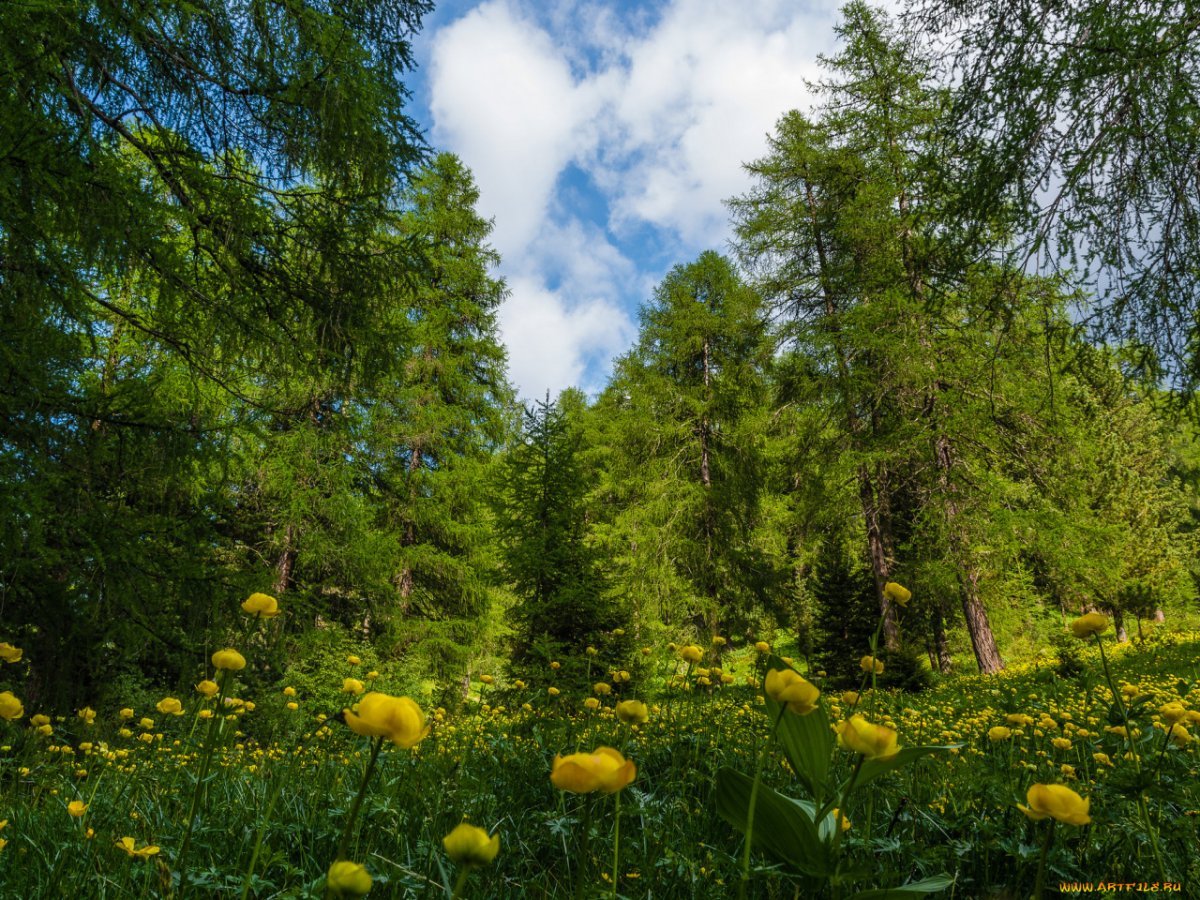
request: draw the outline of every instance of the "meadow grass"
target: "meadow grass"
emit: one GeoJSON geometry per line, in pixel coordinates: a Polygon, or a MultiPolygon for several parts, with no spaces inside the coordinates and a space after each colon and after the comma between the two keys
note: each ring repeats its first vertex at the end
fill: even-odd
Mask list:
{"type": "MultiPolygon", "coordinates": [[[[280,685],[253,698],[238,694],[236,671],[221,695],[182,698],[182,716],[141,708],[125,719],[116,708],[43,722],[33,709],[0,725],[4,742],[0,757],[0,897],[145,897],[152,896],[319,897],[345,834],[345,858],[363,866],[373,879],[372,896],[445,897],[533,897],[613,896],[698,898],[735,896],[742,875],[743,837],[715,811],[714,782],[722,767],[753,774],[770,729],[759,687],[765,659],[748,646],[721,655],[722,671],[684,661],[664,648],[653,656],[687,682],[619,680],[588,709],[584,695],[492,683],[457,712],[427,709],[430,733],[409,749],[361,735],[280,685]],[[611,746],[638,766],[635,780],[615,793],[561,791],[549,780],[554,758],[611,746]],[[442,839],[464,819],[500,836],[500,853],[461,879],[442,839]],[[630,725],[613,714],[617,701],[648,698],[648,721],[630,725]],[[617,884],[612,882],[616,798],[621,804],[617,884]],[[351,813],[375,746],[382,748],[356,813],[351,813]]],[[[1197,821],[1200,799],[1193,707],[1200,707],[1197,666],[1200,634],[1163,631],[1142,642],[1104,644],[1123,704],[1114,703],[1095,644],[1081,643],[1079,672],[1065,677],[1052,662],[1012,667],[1002,675],[950,677],[920,695],[865,690],[854,709],[897,733],[900,747],[934,744],[954,747],[883,776],[848,801],[837,883],[804,875],[794,863],[755,848],[750,858],[750,897],[843,897],[944,873],[954,881],[946,897],[1028,897],[1038,886],[1052,894],[1062,882],[1176,884],[1184,897],[1200,885],[1197,821]],[[1033,783],[1066,785],[1089,802],[1090,825],[1033,822],[1019,808],[1033,783]]],[[[762,785],[801,798],[787,757],[771,742],[762,763],[762,785]]],[[[819,701],[830,722],[844,721],[852,699],[829,687],[819,701]]],[[[834,753],[831,781],[845,782],[858,756],[841,748],[834,753]]],[[[387,673],[369,685],[384,691],[387,673]]]]}

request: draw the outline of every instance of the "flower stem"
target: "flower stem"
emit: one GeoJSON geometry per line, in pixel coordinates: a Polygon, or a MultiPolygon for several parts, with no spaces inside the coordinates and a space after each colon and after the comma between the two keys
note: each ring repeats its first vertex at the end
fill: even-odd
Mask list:
{"type": "Polygon", "coordinates": [[[1040,856],[1034,891],[1034,900],[1041,900],[1044,895],[1045,871],[1049,850],[1052,843],[1055,823],[1055,819],[1050,819],[1049,824],[1043,844],[1040,856]]]}
{"type": "Polygon", "coordinates": [[[620,822],[621,808],[621,791],[619,790],[614,793],[615,815],[615,823],[613,849],[612,894],[614,900],[618,897],[619,859],[620,822]]]}
{"type": "Polygon", "coordinates": [[[742,871],[738,895],[740,900],[745,900],[749,879],[750,860],[753,836],[753,827],[757,795],[761,778],[761,773],[773,739],[783,716],[787,709],[786,705],[781,705],[779,713],[758,758],[748,808],[745,843],[743,852],[742,871]]]}
{"type": "Polygon", "coordinates": [[[463,866],[457,876],[452,893],[451,900],[458,900],[462,897],[470,872],[469,867],[463,866]]]}
{"type": "Polygon", "coordinates": [[[231,670],[222,668],[220,676],[216,708],[207,728],[205,751],[189,807],[187,825],[177,860],[180,879],[179,894],[181,898],[185,895],[187,887],[187,870],[185,865],[189,850],[194,826],[217,741],[219,725],[223,720],[220,714],[226,694],[231,670]]]}
{"type": "Polygon", "coordinates": [[[351,808],[339,842],[336,859],[341,860],[345,859],[354,825],[377,761],[383,742],[383,737],[377,737],[374,742],[370,758],[358,791],[351,808]]]}

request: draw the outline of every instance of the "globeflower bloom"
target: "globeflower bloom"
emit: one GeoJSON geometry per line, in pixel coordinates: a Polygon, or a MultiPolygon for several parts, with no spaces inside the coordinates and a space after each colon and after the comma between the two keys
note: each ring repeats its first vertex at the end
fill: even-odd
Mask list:
{"type": "Polygon", "coordinates": [[[372,879],[365,867],[360,864],[345,860],[333,862],[327,874],[326,885],[328,890],[335,898],[357,898],[365,896],[372,888],[372,879]]]}
{"type": "Polygon", "coordinates": [[[785,704],[788,710],[798,715],[807,715],[815,709],[821,691],[791,669],[778,670],[773,669],[767,673],[764,686],[766,694],[778,703],[785,704]]]}
{"type": "Polygon", "coordinates": [[[687,645],[679,651],[680,657],[685,661],[692,664],[699,663],[703,657],[703,651],[700,647],[693,645],[687,645]]]}
{"type": "Polygon", "coordinates": [[[1075,637],[1085,639],[1095,634],[1102,634],[1109,626],[1109,618],[1101,613],[1088,613],[1070,623],[1070,628],[1075,637]]]}
{"type": "Polygon", "coordinates": [[[10,691],[0,692],[0,717],[11,721],[21,718],[24,714],[24,708],[22,702],[10,691]]]}
{"type": "Polygon", "coordinates": [[[356,695],[362,694],[365,688],[363,682],[357,679],[348,677],[343,680],[342,691],[344,693],[356,695]]]}
{"type": "Polygon", "coordinates": [[[988,733],[988,737],[991,742],[996,743],[1001,742],[1010,738],[1012,734],[1011,729],[1004,726],[995,726],[990,729],[988,733]]]}
{"type": "Polygon", "coordinates": [[[428,735],[430,728],[425,723],[425,717],[419,706],[409,697],[396,697],[376,692],[370,692],[363,696],[354,709],[345,711],[346,724],[354,732],[364,736],[385,738],[403,749],[411,749],[428,735]]]}
{"type": "Polygon", "coordinates": [[[551,777],[552,784],[559,789],[577,793],[588,793],[599,790],[606,793],[613,793],[622,789],[632,782],[636,776],[636,766],[632,760],[626,760],[622,754],[613,748],[603,746],[590,753],[576,753],[563,757],[557,755],[553,763],[551,777]]]}
{"type": "Polygon", "coordinates": [[[262,593],[252,593],[241,605],[242,611],[260,618],[270,618],[279,615],[278,603],[275,597],[262,593]]]}
{"type": "Polygon", "coordinates": [[[7,642],[0,642],[0,658],[5,662],[14,664],[20,661],[23,655],[23,650],[14,646],[7,642]]]}
{"type": "Polygon", "coordinates": [[[231,648],[221,650],[217,651],[212,655],[211,660],[214,667],[220,670],[239,671],[245,667],[246,661],[244,657],[237,651],[231,648]]]}
{"type": "Polygon", "coordinates": [[[457,865],[476,867],[490,864],[498,853],[500,842],[498,834],[489,836],[487,830],[462,822],[443,838],[443,844],[449,858],[457,865]]]}
{"type": "Polygon", "coordinates": [[[615,709],[617,717],[626,724],[639,724],[647,721],[649,713],[646,703],[636,700],[626,700],[617,704],[615,709]]]}
{"type": "Polygon", "coordinates": [[[218,693],[219,689],[218,685],[212,680],[204,679],[195,686],[196,691],[206,698],[210,698],[214,696],[218,693]]]}
{"type": "Polygon", "coordinates": [[[906,607],[912,596],[910,591],[897,583],[893,582],[888,582],[884,587],[883,592],[884,596],[901,607],[906,607]]]}
{"type": "Polygon", "coordinates": [[[865,672],[869,673],[873,671],[876,675],[884,673],[884,663],[870,655],[864,655],[860,661],[860,668],[865,672]]]}
{"type": "Polygon", "coordinates": [[[90,707],[85,707],[77,711],[78,717],[87,725],[93,725],[96,715],[95,710],[90,707]]]}
{"type": "Polygon", "coordinates": [[[897,733],[889,728],[872,724],[860,714],[855,714],[838,726],[838,743],[844,748],[863,755],[868,759],[886,760],[896,756],[900,749],[897,742],[897,733]]]}
{"type": "Polygon", "coordinates": [[[161,713],[179,716],[184,714],[182,704],[177,698],[167,697],[156,703],[156,709],[161,713]]]}
{"type": "Polygon", "coordinates": [[[607,695],[611,693],[611,685],[605,682],[599,682],[593,685],[593,691],[598,695],[607,695]]]}
{"type": "Polygon", "coordinates": [[[757,652],[764,655],[769,653],[771,649],[770,645],[767,641],[760,640],[754,645],[757,652]]]}
{"type": "Polygon", "coordinates": [[[68,803],[67,810],[70,816],[74,818],[79,818],[83,816],[87,809],[87,804],[79,800],[74,800],[68,803]]]}
{"type": "Polygon", "coordinates": [[[1030,818],[1036,821],[1048,818],[1052,818],[1070,825],[1087,825],[1091,820],[1089,814],[1090,801],[1063,785],[1034,784],[1029,789],[1027,795],[1028,807],[1017,803],[1018,808],[1030,818]]]}

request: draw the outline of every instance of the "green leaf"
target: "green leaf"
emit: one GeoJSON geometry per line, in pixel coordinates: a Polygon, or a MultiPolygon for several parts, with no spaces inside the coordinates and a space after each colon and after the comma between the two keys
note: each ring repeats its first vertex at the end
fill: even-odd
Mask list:
{"type": "Polygon", "coordinates": [[[932,894],[946,889],[954,884],[955,879],[948,875],[942,874],[900,886],[891,888],[873,889],[853,895],[852,900],[891,900],[896,897],[902,899],[918,894],[932,894]]]}
{"type": "MultiPolygon", "coordinates": [[[[834,738],[827,715],[823,707],[819,706],[812,712],[802,716],[787,712],[783,713],[776,735],[796,776],[808,790],[818,805],[822,803],[828,792],[828,776],[832,755],[834,738]]],[[[769,720],[773,725],[780,715],[781,705],[767,696],[766,707],[769,720]]],[[[770,655],[768,662],[768,670],[785,670],[789,668],[778,656],[770,655]]]]}
{"type": "Polygon", "coordinates": [[[865,760],[854,785],[857,789],[892,771],[933,753],[944,752],[961,747],[962,743],[957,745],[911,747],[902,749],[892,758],[885,760],[865,760]]]}
{"type": "MultiPolygon", "coordinates": [[[[829,848],[820,838],[812,814],[812,807],[804,801],[793,800],[760,783],[756,800],[753,834],[753,845],[769,852],[786,864],[806,874],[823,877],[832,873],[829,848]]],[[[718,813],[741,833],[745,834],[753,779],[733,769],[723,767],[717,772],[714,796],[718,813]]]]}

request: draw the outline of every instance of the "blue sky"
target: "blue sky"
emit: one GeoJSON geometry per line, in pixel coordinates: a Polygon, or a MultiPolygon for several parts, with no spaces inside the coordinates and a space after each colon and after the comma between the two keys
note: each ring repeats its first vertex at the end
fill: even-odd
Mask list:
{"type": "Polygon", "coordinates": [[[672,265],[689,262],[705,249],[726,250],[729,232],[724,200],[745,191],[749,183],[741,166],[766,152],[766,137],[784,111],[811,103],[805,81],[818,77],[817,54],[833,51],[837,2],[765,0],[625,0],[621,2],[502,0],[445,0],[427,19],[415,42],[418,70],[407,80],[414,94],[412,110],[433,146],[457,153],[474,173],[481,192],[479,212],[495,221],[492,243],[504,259],[499,271],[512,292],[499,315],[512,381],[526,399],[574,385],[592,393],[603,387],[614,358],[627,350],[636,338],[638,309],[672,265]]]}

